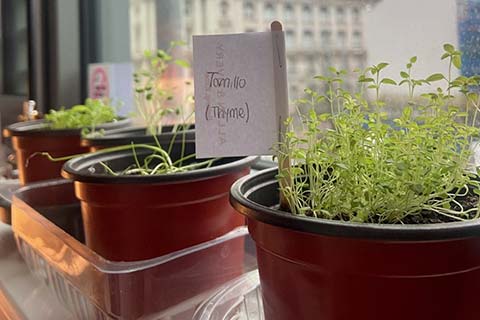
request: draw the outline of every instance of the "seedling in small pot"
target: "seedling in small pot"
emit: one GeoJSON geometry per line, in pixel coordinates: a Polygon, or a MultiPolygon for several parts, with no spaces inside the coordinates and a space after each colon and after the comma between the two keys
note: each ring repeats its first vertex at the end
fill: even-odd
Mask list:
{"type": "Polygon", "coordinates": [[[164,119],[172,115],[180,118],[179,121],[175,121],[175,127],[173,131],[177,131],[179,125],[186,126],[186,122],[190,116],[185,117],[184,110],[187,105],[191,105],[193,101],[193,96],[188,94],[183,102],[183,106],[174,106],[175,102],[175,92],[180,90],[179,86],[189,86],[192,84],[188,81],[182,81],[182,76],[180,70],[188,71],[190,67],[190,63],[184,59],[179,59],[174,57],[174,52],[179,50],[185,43],[181,41],[172,41],[169,48],[165,50],[161,49],[154,51],[146,50],[144,53],[145,59],[144,68],[134,73],[135,93],[135,100],[137,112],[145,123],[147,129],[147,133],[153,135],[161,133],[164,119]]]}
{"type": "Polygon", "coordinates": [[[104,102],[104,100],[96,99],[86,99],[85,104],[83,105],[76,105],[68,109],[62,107],[59,111],[53,109],[45,115],[45,119],[47,122],[50,129],[67,129],[82,128],[82,134],[84,134],[95,132],[96,127],[100,124],[111,122],[117,119],[115,108],[109,104],[104,102]]]}
{"type": "MultiPolygon", "coordinates": [[[[418,58],[412,57],[400,75],[403,80],[399,82],[380,76],[388,64],[382,63],[369,67],[359,78],[359,83],[375,91],[375,99],[370,103],[366,97],[347,91],[341,87],[343,72],[331,69],[331,76],[317,76],[319,80],[327,84],[328,89],[325,95],[308,90],[310,111],[302,120],[303,127],[300,133],[293,131],[291,118],[286,125],[290,127],[281,146],[281,159],[290,158],[294,165],[289,169],[290,184],[282,187],[281,191],[288,201],[292,214],[347,221],[382,223],[425,223],[474,219],[480,216],[478,206],[479,182],[476,174],[466,171],[472,154],[470,146],[473,138],[478,136],[479,131],[475,124],[479,109],[478,94],[470,91],[469,87],[479,85],[478,77],[459,77],[451,80],[451,70],[447,76],[437,73],[423,79],[412,79],[412,69],[418,58]],[[385,86],[407,85],[411,102],[404,107],[402,115],[391,122],[386,122],[385,102],[380,99],[381,87],[385,86]],[[414,91],[417,86],[441,83],[445,85],[432,92],[422,94],[423,100],[418,103],[413,102],[414,91]],[[452,90],[459,90],[465,97],[465,111],[454,103],[452,90]],[[317,114],[313,109],[319,102],[326,100],[330,106],[331,113],[317,114]],[[333,128],[323,130],[329,124],[333,128]]],[[[460,67],[459,62],[460,53],[450,45],[445,45],[445,54],[441,57],[448,60],[449,67],[460,67]]],[[[277,177],[282,178],[287,175],[285,168],[277,177]]]]}

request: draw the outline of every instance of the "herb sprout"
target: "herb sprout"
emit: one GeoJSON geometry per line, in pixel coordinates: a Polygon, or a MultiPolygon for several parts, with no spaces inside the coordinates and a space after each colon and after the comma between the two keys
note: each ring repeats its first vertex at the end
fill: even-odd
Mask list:
{"type": "Polygon", "coordinates": [[[81,128],[83,129],[82,133],[85,133],[89,131],[95,131],[95,127],[100,124],[114,121],[116,117],[115,109],[111,105],[105,104],[102,100],[96,99],[86,99],[85,104],[83,105],[76,105],[69,109],[62,108],[59,110],[52,110],[44,116],[51,129],[66,129],[81,128]]]}
{"type": "MultiPolygon", "coordinates": [[[[171,115],[182,116],[182,121],[184,121],[182,107],[173,107],[175,85],[171,83],[177,79],[163,79],[166,77],[168,70],[173,70],[174,66],[187,69],[190,68],[190,64],[187,60],[174,58],[173,51],[186,44],[181,41],[172,41],[169,48],[166,50],[160,49],[155,52],[148,50],[144,52],[145,60],[145,68],[134,73],[135,93],[135,102],[138,113],[146,124],[147,129],[147,133],[154,135],[162,132],[162,121],[166,116],[171,115]]],[[[185,103],[191,103],[193,100],[193,96],[187,96],[185,103]]],[[[190,85],[190,82],[185,80],[184,85],[190,85]]],[[[175,132],[178,128],[178,124],[174,128],[175,132]]]]}
{"type": "Polygon", "coordinates": [[[418,59],[413,56],[400,74],[402,80],[398,83],[391,78],[382,78],[381,73],[388,63],[382,63],[369,67],[359,77],[360,93],[352,93],[341,88],[345,72],[330,68],[331,76],[317,76],[318,80],[326,84],[328,90],[323,94],[310,90],[306,91],[309,98],[301,101],[312,108],[306,116],[302,116],[303,131],[297,134],[292,127],[292,119],[287,120],[287,131],[279,147],[279,163],[293,163],[280,169],[279,173],[280,189],[287,201],[292,214],[347,221],[374,223],[427,223],[466,220],[480,217],[478,206],[479,185],[477,173],[472,173],[468,169],[472,153],[470,146],[473,138],[478,136],[479,132],[475,125],[479,110],[479,95],[471,90],[480,84],[479,76],[451,78],[451,67],[461,68],[461,53],[451,45],[445,44],[442,58],[449,62],[448,76],[436,73],[424,79],[413,79],[411,70],[418,59]],[[386,85],[407,87],[410,100],[403,109],[402,115],[389,122],[384,108],[385,104],[380,98],[381,88],[386,85]],[[433,84],[445,84],[433,92],[421,94],[420,102],[413,101],[415,87],[433,84]],[[313,108],[325,101],[330,107],[330,113],[317,114],[313,108]],[[464,95],[464,108],[458,107],[452,94],[454,89],[464,95]],[[371,103],[362,95],[365,89],[373,90],[375,98],[371,103]]]}

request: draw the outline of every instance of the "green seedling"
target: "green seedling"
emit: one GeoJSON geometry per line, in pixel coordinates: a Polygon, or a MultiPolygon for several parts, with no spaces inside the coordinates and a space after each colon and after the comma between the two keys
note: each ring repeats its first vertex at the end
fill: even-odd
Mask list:
{"type": "Polygon", "coordinates": [[[110,105],[106,104],[101,100],[95,99],[86,99],[85,104],[83,105],[76,105],[68,109],[62,108],[59,110],[52,110],[44,116],[51,129],[67,129],[82,128],[82,133],[85,134],[89,132],[94,132],[96,127],[100,124],[114,121],[116,118],[115,108],[110,105]]]}
{"type": "Polygon", "coordinates": [[[460,68],[462,55],[451,45],[445,45],[442,59],[446,59],[449,65],[448,75],[436,73],[424,79],[413,78],[413,68],[418,58],[412,57],[400,75],[400,81],[382,77],[382,71],[389,66],[385,62],[367,68],[359,77],[360,92],[350,92],[342,88],[342,72],[332,69],[330,76],[317,76],[318,80],[326,83],[328,90],[322,94],[311,90],[307,92],[311,99],[303,99],[302,103],[307,103],[311,110],[308,114],[301,117],[303,129],[300,133],[292,129],[293,120],[289,119],[286,124],[288,129],[278,148],[279,163],[291,158],[291,167],[280,168],[278,179],[289,179],[288,183],[283,183],[280,190],[287,200],[291,214],[338,220],[367,223],[402,223],[415,216],[437,215],[441,221],[457,221],[480,218],[478,206],[479,183],[476,170],[469,167],[472,154],[470,142],[480,134],[475,124],[479,110],[479,95],[472,90],[480,84],[479,77],[458,77],[452,80],[452,68],[460,68]],[[404,107],[401,115],[390,121],[384,109],[386,103],[381,100],[382,86],[407,86],[410,100],[404,107]],[[414,103],[415,88],[426,85],[436,86],[434,91],[422,94],[414,103]],[[330,105],[330,113],[317,114],[313,109],[320,101],[327,101],[330,105]],[[454,92],[462,93],[464,100],[461,107],[457,106],[453,97],[454,92]],[[371,101],[364,95],[372,89],[375,98],[371,101]]]}

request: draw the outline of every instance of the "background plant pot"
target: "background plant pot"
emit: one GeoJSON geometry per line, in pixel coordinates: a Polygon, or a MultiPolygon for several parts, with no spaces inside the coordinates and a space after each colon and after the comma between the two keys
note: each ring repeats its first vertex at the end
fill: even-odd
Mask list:
{"type": "Polygon", "coordinates": [[[480,220],[465,222],[428,225],[383,225],[359,224],[294,216],[275,209],[278,204],[278,185],[274,177],[278,170],[272,169],[241,179],[232,186],[231,202],[238,211],[247,216],[249,230],[256,243],[266,320],[316,319],[329,320],[367,320],[378,319],[401,320],[422,320],[426,319],[447,320],[469,320],[480,319],[480,311],[476,303],[480,286],[480,220]]]}
{"type": "Polygon", "coordinates": [[[186,130],[177,131],[177,133],[172,132],[173,126],[163,126],[161,134],[156,135],[156,139],[151,135],[147,133],[147,129],[144,127],[138,127],[122,128],[108,131],[108,132],[101,136],[95,137],[96,136],[83,138],[81,142],[82,146],[89,147],[92,152],[102,149],[115,146],[128,145],[132,143],[151,144],[156,144],[157,140],[162,145],[167,145],[174,139],[178,141],[185,139],[185,142],[195,142],[195,134],[194,125],[190,125],[186,130]]]}
{"type": "MultiPolygon", "coordinates": [[[[60,173],[62,168],[63,162],[53,162],[42,156],[30,157],[37,152],[48,152],[54,157],[59,157],[84,153],[89,151],[89,148],[81,146],[80,142],[81,138],[81,129],[65,129],[53,130],[48,128],[48,124],[43,120],[32,120],[34,121],[19,122],[8,126],[4,131],[4,137],[11,137],[13,147],[15,151],[20,183],[24,185],[31,182],[56,178],[61,177],[60,173]]],[[[107,130],[121,127],[129,125],[130,120],[125,119],[118,121],[100,125],[96,128],[107,130]]]]}
{"type": "MultiPolygon", "coordinates": [[[[104,173],[105,169],[99,162],[107,164],[115,171],[125,168],[134,162],[132,150],[116,152],[98,152],[79,157],[68,161],[63,168],[63,177],[75,180],[75,194],[81,202],[87,245],[99,254],[107,259],[115,261],[129,261],[142,260],[156,257],[213,239],[235,228],[244,224],[244,218],[233,210],[228,201],[228,191],[233,182],[249,172],[249,167],[256,158],[224,158],[209,168],[174,174],[146,176],[115,176],[104,173]]],[[[173,147],[172,158],[178,159],[182,145],[178,143],[173,147]]],[[[187,155],[194,152],[194,143],[189,143],[185,145],[187,155]]],[[[135,152],[140,159],[150,153],[140,149],[135,152]]]]}

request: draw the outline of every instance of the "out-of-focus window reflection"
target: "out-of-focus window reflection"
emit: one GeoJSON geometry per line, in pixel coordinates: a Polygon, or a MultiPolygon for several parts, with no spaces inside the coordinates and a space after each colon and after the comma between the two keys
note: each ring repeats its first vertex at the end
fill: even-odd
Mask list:
{"type": "Polygon", "coordinates": [[[275,18],[276,12],[276,8],[273,3],[274,2],[267,2],[265,5],[265,10],[264,8],[265,15],[265,19],[268,21],[272,20],[275,18]]]}
{"type": "MultiPolygon", "coordinates": [[[[268,30],[270,21],[278,19],[284,24],[286,40],[290,98],[293,100],[302,96],[304,87],[316,85],[315,89],[322,89],[322,84],[311,79],[316,75],[328,73],[328,66],[345,69],[351,74],[346,80],[345,87],[357,87],[355,69],[364,69],[369,65],[383,61],[390,63],[384,75],[398,80],[400,71],[411,56],[417,55],[419,60],[416,75],[423,78],[434,72],[445,72],[440,57],[443,43],[452,43],[464,52],[464,61],[461,72],[465,74],[480,73],[480,0],[338,0],[334,1],[290,0],[129,0],[133,4],[143,6],[141,10],[131,11],[131,17],[142,26],[131,27],[132,49],[134,62],[145,49],[151,49],[163,39],[174,40],[184,40],[191,45],[191,35],[205,34],[247,32],[268,30]],[[171,35],[163,19],[155,19],[156,8],[168,2],[172,15],[178,14],[173,21],[178,21],[178,31],[171,35]]],[[[383,92],[386,99],[391,95],[395,101],[404,93],[393,91],[402,88],[388,88],[383,92]]]]}
{"type": "Polygon", "coordinates": [[[0,1],[0,95],[28,95],[28,38],[27,15],[27,0],[18,0],[16,1],[0,1]]]}
{"type": "Polygon", "coordinates": [[[253,2],[249,1],[246,1],[244,4],[244,15],[245,19],[250,20],[254,20],[255,18],[255,10],[253,2]]]}

